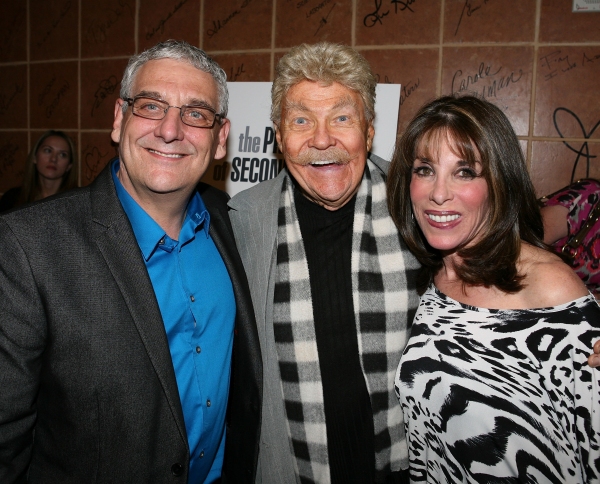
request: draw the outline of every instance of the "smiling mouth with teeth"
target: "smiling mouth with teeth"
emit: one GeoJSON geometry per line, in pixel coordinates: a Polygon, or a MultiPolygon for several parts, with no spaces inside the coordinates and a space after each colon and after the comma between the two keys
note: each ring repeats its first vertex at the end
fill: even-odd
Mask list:
{"type": "Polygon", "coordinates": [[[435,222],[440,223],[450,222],[456,220],[460,217],[458,214],[452,215],[444,215],[438,216],[440,215],[427,214],[427,215],[431,220],[435,222]]]}
{"type": "Polygon", "coordinates": [[[331,165],[342,164],[335,161],[329,160],[323,160],[319,161],[313,161],[308,164],[315,166],[320,166],[331,165]]]}
{"type": "Polygon", "coordinates": [[[175,153],[164,153],[156,150],[150,149],[148,149],[148,151],[164,157],[173,158],[181,158],[183,155],[175,153]]]}

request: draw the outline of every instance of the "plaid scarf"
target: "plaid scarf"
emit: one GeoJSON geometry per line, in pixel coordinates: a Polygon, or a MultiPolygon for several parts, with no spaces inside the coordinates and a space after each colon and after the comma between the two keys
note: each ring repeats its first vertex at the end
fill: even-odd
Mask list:
{"type": "MultiPolygon", "coordinates": [[[[409,288],[406,271],[418,268],[416,261],[407,251],[387,211],[385,181],[380,171],[368,160],[356,201],[353,228],[351,264],[353,299],[361,367],[365,378],[373,412],[376,469],[378,480],[390,472],[408,467],[402,411],[393,391],[395,373],[408,336],[407,325],[408,313],[414,311],[418,301],[412,280],[409,288]]],[[[274,327],[289,433],[295,456],[297,472],[303,482],[314,482],[325,484],[330,482],[324,402],[315,331],[308,266],[294,202],[293,185],[288,176],[283,184],[278,217],[277,272],[274,301],[274,327]]]]}

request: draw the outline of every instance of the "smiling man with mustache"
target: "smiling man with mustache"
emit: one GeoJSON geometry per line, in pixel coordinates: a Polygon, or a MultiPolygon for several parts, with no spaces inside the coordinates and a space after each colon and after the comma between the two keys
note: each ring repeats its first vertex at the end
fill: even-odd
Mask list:
{"type": "Polygon", "coordinates": [[[407,483],[408,460],[402,416],[393,391],[394,372],[407,339],[407,327],[418,302],[414,279],[417,263],[405,247],[387,211],[385,184],[388,162],[369,154],[372,144],[376,80],[366,60],[352,48],[325,42],[295,47],[280,60],[273,85],[271,117],[286,164],[279,176],[238,194],[229,202],[230,214],[238,247],[248,276],[257,319],[263,365],[263,406],[257,483],[290,484],[298,482],[339,483],[407,483]]]}

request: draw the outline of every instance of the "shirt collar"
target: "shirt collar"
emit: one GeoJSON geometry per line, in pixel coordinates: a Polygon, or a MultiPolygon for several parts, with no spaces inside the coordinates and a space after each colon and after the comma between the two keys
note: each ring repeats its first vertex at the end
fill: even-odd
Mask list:
{"type": "MultiPolygon", "coordinates": [[[[111,167],[111,172],[117,195],[130,222],[139,246],[146,261],[150,259],[160,244],[166,245],[166,249],[170,251],[174,249],[178,242],[171,239],[165,232],[145,211],[131,196],[123,186],[117,175],[121,163],[116,158],[111,167]]],[[[205,236],[209,238],[210,216],[198,191],[195,191],[188,204],[186,210],[186,216],[179,235],[179,243],[184,244],[193,239],[198,231],[203,231],[205,236]]]]}

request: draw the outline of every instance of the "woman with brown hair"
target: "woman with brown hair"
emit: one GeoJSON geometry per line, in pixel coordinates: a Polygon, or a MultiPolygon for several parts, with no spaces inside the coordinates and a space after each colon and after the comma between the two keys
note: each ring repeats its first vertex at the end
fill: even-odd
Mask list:
{"type": "Polygon", "coordinates": [[[31,202],[42,199],[77,186],[78,182],[78,174],[75,151],[72,141],[63,131],[49,130],[40,137],[33,147],[28,156],[25,170],[24,181],[21,187],[16,187],[8,190],[0,200],[0,212],[31,202]]]}
{"type": "Polygon", "coordinates": [[[491,103],[472,96],[448,96],[432,101],[420,110],[397,143],[388,178],[389,210],[405,241],[422,264],[419,286],[422,297],[396,376],[396,389],[404,412],[412,482],[597,482],[600,478],[600,383],[598,374],[586,364],[594,342],[600,335],[600,306],[572,270],[544,245],[542,218],[517,137],[504,113],[491,103]]]}

